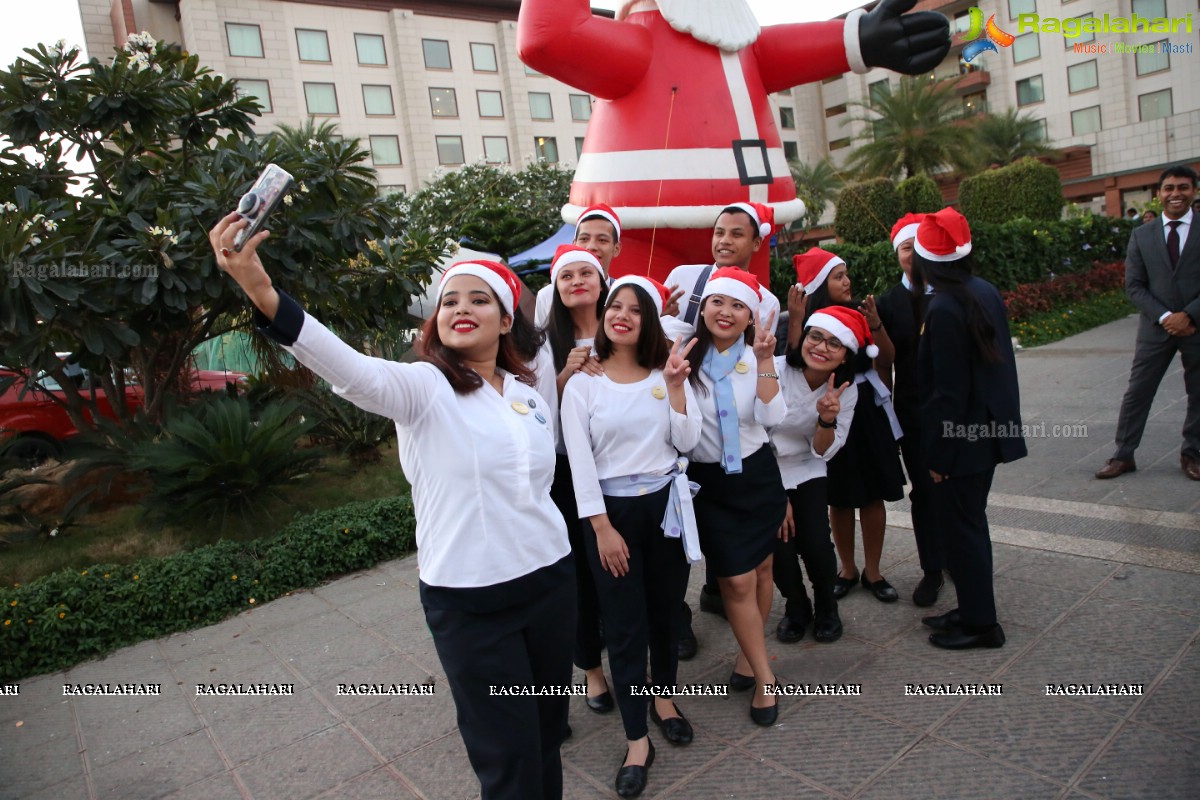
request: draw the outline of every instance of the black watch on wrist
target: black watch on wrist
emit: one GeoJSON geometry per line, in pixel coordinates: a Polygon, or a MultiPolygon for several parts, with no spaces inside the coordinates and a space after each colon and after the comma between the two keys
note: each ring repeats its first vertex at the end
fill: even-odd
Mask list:
{"type": "Polygon", "coordinates": [[[817,422],[819,427],[829,429],[836,429],[837,425],[837,420],[832,421],[827,423],[826,421],[818,416],[817,422]]]}

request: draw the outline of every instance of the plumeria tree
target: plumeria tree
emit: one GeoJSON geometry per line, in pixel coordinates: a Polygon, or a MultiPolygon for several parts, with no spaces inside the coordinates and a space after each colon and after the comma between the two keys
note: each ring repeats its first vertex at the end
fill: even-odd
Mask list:
{"type": "Polygon", "coordinates": [[[205,232],[232,208],[267,163],[275,162],[296,176],[297,185],[271,224],[263,255],[276,283],[347,335],[397,325],[412,295],[419,292],[443,251],[443,239],[427,231],[397,229],[393,205],[379,199],[367,155],[356,140],[336,141],[328,128],[310,129],[309,136],[254,136],[251,125],[260,108],[253,99],[239,96],[236,84],[201,66],[196,57],[139,33],[107,61],[82,62],[78,49],[38,45],[0,75],[0,196],[0,218],[0,363],[29,372],[47,371],[68,390],[67,405],[80,428],[92,396],[74,390],[55,351],[72,353],[70,360],[90,370],[110,396],[121,396],[130,374],[143,385],[146,416],[160,421],[168,398],[184,384],[190,354],[201,342],[250,323],[245,298],[217,268],[205,232]]]}

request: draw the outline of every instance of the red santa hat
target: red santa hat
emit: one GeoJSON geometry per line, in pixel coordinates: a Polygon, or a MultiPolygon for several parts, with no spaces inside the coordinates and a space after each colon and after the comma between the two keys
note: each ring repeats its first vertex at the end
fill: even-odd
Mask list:
{"type": "Polygon", "coordinates": [[[582,212],[578,218],[576,225],[588,219],[598,218],[603,219],[609,222],[613,225],[616,237],[619,241],[621,230],[621,226],[619,218],[615,211],[607,204],[599,203],[589,207],[582,212]]]}
{"type": "Polygon", "coordinates": [[[806,328],[818,327],[826,331],[841,342],[852,351],[856,353],[865,346],[866,355],[873,359],[878,356],[879,350],[875,343],[865,316],[859,311],[847,307],[834,305],[826,307],[812,314],[806,324],[806,328]]]}
{"type": "Polygon", "coordinates": [[[926,215],[919,225],[914,248],[917,253],[928,261],[947,263],[961,260],[972,251],[971,233],[967,221],[963,215],[951,207],[947,207],[938,212],[926,215]]]}
{"type": "Polygon", "coordinates": [[[827,279],[830,273],[839,265],[845,265],[845,261],[834,254],[814,246],[804,253],[795,255],[793,259],[793,264],[799,283],[806,295],[812,295],[827,279]]]}
{"type": "Polygon", "coordinates": [[[497,262],[480,260],[464,262],[453,265],[443,273],[438,286],[438,296],[439,302],[449,280],[454,277],[462,275],[470,275],[482,279],[495,293],[506,313],[512,315],[521,295],[522,282],[509,268],[497,262]]]}
{"type": "Polygon", "coordinates": [[[550,272],[550,279],[552,284],[556,281],[559,270],[566,265],[576,263],[584,263],[592,266],[603,275],[603,270],[599,261],[594,255],[584,248],[570,244],[562,244],[556,249],[550,272]]]}
{"type": "Polygon", "coordinates": [[[756,318],[762,296],[758,281],[751,273],[736,267],[724,267],[714,271],[706,284],[702,294],[702,299],[715,294],[719,294],[731,297],[741,302],[751,309],[752,313],[756,318]]]}
{"type": "Polygon", "coordinates": [[[891,240],[894,250],[897,250],[902,242],[916,238],[918,226],[927,214],[908,213],[902,217],[896,222],[891,231],[891,240]]]}
{"type": "Polygon", "coordinates": [[[646,276],[632,275],[626,275],[614,281],[611,285],[609,291],[609,298],[614,297],[618,289],[625,285],[637,286],[645,291],[650,297],[654,303],[659,317],[663,314],[664,309],[669,297],[669,291],[663,284],[646,276]]]}
{"type": "Polygon", "coordinates": [[[749,215],[756,225],[758,236],[764,238],[770,236],[774,229],[774,211],[772,207],[760,203],[738,202],[727,207],[743,211],[749,215]]]}

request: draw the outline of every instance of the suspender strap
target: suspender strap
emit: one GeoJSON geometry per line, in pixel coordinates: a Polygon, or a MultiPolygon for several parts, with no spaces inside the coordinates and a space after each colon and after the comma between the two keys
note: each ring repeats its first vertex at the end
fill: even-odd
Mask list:
{"type": "Polygon", "coordinates": [[[703,290],[713,270],[713,266],[710,265],[701,272],[693,288],[693,290],[688,302],[688,307],[683,317],[683,321],[689,324],[694,324],[702,298],[703,290]]]}

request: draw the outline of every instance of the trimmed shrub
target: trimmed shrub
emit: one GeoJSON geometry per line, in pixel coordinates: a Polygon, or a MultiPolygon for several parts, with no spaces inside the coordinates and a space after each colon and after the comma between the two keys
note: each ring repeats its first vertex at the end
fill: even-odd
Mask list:
{"type": "Polygon", "coordinates": [[[1057,170],[1032,158],[1025,158],[1003,168],[985,171],[962,181],[959,188],[958,204],[962,213],[973,223],[1002,223],[1021,218],[1037,221],[1056,221],[1060,219],[1064,203],[1061,184],[1057,170]]]}
{"type": "Polygon", "coordinates": [[[900,198],[901,208],[901,214],[912,213],[930,213],[938,211],[946,205],[935,181],[927,175],[921,174],[904,180],[899,183],[896,188],[900,198]]]}
{"type": "Polygon", "coordinates": [[[838,196],[834,226],[837,236],[845,242],[855,244],[868,245],[888,239],[891,227],[902,214],[900,197],[893,182],[885,177],[846,186],[838,196]]]}
{"type": "Polygon", "coordinates": [[[101,564],[79,571],[63,570],[26,584],[0,588],[0,683],[68,667],[133,643],[213,623],[293,591],[409,553],[415,546],[415,518],[410,497],[405,496],[355,503],[298,518],[272,538],[241,542],[229,540],[159,559],[145,559],[129,565],[101,564]]]}

